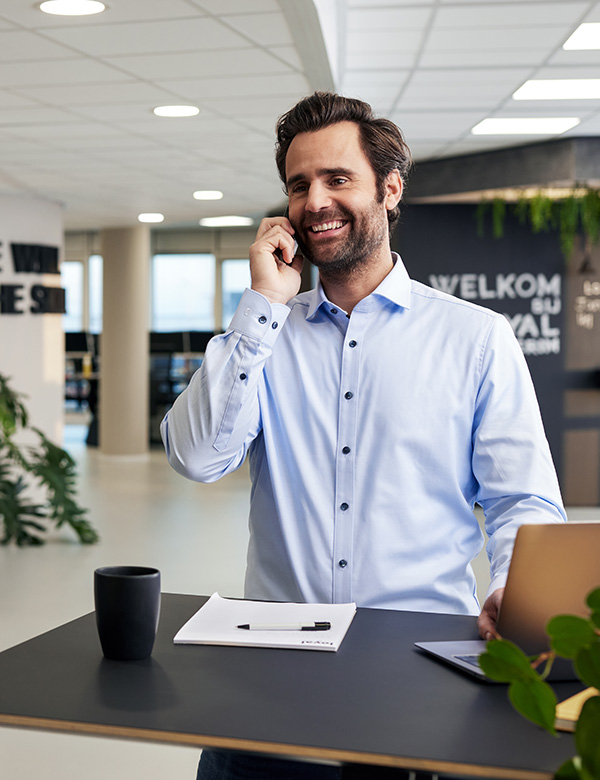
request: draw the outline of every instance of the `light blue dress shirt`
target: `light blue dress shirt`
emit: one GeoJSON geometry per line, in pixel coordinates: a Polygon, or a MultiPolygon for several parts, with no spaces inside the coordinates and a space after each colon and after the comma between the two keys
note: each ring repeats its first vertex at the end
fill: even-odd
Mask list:
{"type": "Polygon", "coordinates": [[[203,364],[162,422],[162,433],[169,461],[178,472],[194,481],[211,482],[238,468],[249,453],[252,484],[246,590],[247,598],[310,602],[356,602],[358,606],[475,614],[479,611],[471,562],[485,542],[472,508],[476,502],[484,508],[492,579],[489,592],[504,584],[517,528],[521,523],[564,522],[560,493],[527,365],[505,317],[410,280],[397,255],[394,267],[378,288],[355,307],[350,316],[328,301],[321,286],[284,304],[271,304],[262,295],[247,289],[227,332],[210,340],[203,364]]]}

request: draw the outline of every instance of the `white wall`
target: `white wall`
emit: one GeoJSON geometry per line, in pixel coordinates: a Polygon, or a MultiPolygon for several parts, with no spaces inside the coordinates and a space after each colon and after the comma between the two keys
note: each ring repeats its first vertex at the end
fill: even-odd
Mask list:
{"type": "Polygon", "coordinates": [[[26,403],[31,423],[42,430],[55,444],[62,441],[64,378],[64,338],[61,315],[52,313],[32,314],[31,288],[34,284],[60,288],[60,275],[51,273],[15,273],[10,243],[28,244],[58,247],[61,259],[63,241],[62,210],[58,204],[27,197],[11,196],[0,196],[0,285],[22,285],[18,293],[20,297],[15,307],[21,314],[0,313],[0,372],[12,378],[12,387],[28,396],[26,403]]]}

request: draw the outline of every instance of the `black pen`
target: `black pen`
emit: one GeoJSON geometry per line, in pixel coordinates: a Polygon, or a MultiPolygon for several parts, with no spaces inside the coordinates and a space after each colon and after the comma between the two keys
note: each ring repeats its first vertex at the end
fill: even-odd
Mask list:
{"type": "Polygon", "coordinates": [[[238,625],[236,628],[248,630],[258,630],[269,631],[286,630],[309,631],[322,631],[331,629],[331,623],[328,621],[319,621],[315,622],[309,622],[273,624],[261,624],[255,623],[238,625]]]}

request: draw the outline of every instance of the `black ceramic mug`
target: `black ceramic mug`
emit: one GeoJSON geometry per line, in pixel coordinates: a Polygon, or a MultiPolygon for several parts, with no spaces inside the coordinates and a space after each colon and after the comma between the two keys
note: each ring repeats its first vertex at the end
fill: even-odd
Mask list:
{"type": "Polygon", "coordinates": [[[139,660],[150,656],[153,648],[160,613],[160,573],[158,569],[138,566],[115,566],[96,569],[94,575],[94,592],[98,633],[104,656],[109,659],[118,660],[139,660]]]}

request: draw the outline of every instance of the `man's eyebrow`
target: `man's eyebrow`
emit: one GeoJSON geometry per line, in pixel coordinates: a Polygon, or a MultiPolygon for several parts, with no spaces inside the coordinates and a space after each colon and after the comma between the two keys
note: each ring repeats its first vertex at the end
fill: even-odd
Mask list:
{"type": "MultiPolygon", "coordinates": [[[[355,172],[350,169],[340,167],[338,168],[322,168],[317,171],[317,175],[319,176],[342,175],[350,177],[354,176],[355,172]]],[[[286,180],[286,186],[289,187],[298,182],[306,179],[307,177],[304,173],[300,172],[286,180]]]]}

